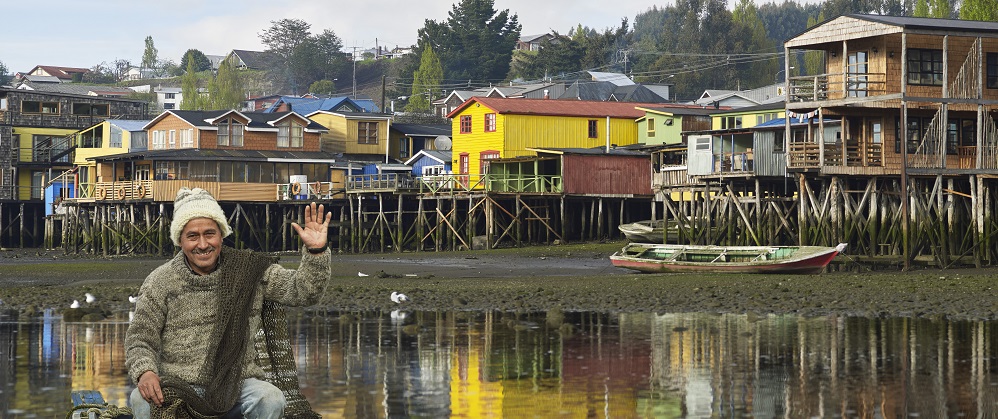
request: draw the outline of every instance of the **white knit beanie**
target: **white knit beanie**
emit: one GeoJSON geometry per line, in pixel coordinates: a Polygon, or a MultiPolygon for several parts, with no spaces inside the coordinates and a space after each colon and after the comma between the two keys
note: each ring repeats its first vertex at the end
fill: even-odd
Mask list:
{"type": "Polygon", "coordinates": [[[226,220],[225,214],[215,199],[205,190],[201,188],[190,189],[185,187],[178,190],[174,203],[174,213],[170,228],[170,235],[174,244],[180,247],[180,237],[184,228],[189,221],[196,218],[210,218],[218,224],[223,239],[232,233],[232,231],[226,220]]]}

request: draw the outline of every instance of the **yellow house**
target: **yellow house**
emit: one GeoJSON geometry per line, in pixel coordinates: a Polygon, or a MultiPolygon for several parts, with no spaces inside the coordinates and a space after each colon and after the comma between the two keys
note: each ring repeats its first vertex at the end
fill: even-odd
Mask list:
{"type": "Polygon", "coordinates": [[[624,146],[637,143],[639,138],[636,120],[645,116],[645,112],[637,107],[650,107],[656,105],[638,103],[541,99],[473,97],[447,115],[452,121],[453,144],[452,149],[454,173],[466,176],[471,183],[477,183],[483,173],[487,173],[487,160],[537,155],[532,149],[586,148],[624,146]]]}
{"type": "MultiPolygon", "coordinates": [[[[73,164],[77,169],[79,198],[93,197],[93,186],[98,180],[97,163],[90,158],[140,151],[148,149],[147,131],[142,128],[151,120],[128,120],[110,119],[80,131],[75,135],[76,152],[73,164]]],[[[135,173],[126,173],[125,177],[129,179],[142,180],[150,180],[151,166],[147,164],[135,166],[135,173]]]]}
{"type": "MultiPolygon", "coordinates": [[[[309,119],[327,128],[328,132],[322,134],[320,139],[322,151],[349,154],[388,155],[393,151],[388,141],[391,116],[384,114],[368,112],[347,112],[317,111],[307,115],[309,119]]],[[[398,153],[396,144],[394,154],[398,153]]]]}

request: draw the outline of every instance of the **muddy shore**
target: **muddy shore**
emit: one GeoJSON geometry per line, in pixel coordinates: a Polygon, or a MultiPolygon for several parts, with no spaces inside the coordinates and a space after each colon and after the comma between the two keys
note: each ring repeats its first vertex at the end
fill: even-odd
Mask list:
{"type": "MultiPolygon", "coordinates": [[[[401,307],[388,298],[392,291],[404,292],[410,299],[403,307],[410,310],[586,311],[605,312],[697,312],[775,314],[793,313],[810,316],[834,314],[865,316],[922,316],[983,320],[998,320],[998,268],[871,272],[850,262],[842,271],[816,275],[745,275],[643,274],[611,266],[608,257],[624,243],[602,243],[464,252],[363,254],[333,254],[333,277],[316,308],[337,311],[393,310],[401,307]]],[[[0,250],[0,309],[9,314],[31,315],[49,307],[61,311],[88,292],[97,296],[96,306],[106,313],[128,310],[128,295],[135,295],[144,277],[167,259],[143,257],[87,258],[34,249],[0,250]]],[[[298,254],[281,254],[281,263],[291,268],[298,264],[298,254]]]]}

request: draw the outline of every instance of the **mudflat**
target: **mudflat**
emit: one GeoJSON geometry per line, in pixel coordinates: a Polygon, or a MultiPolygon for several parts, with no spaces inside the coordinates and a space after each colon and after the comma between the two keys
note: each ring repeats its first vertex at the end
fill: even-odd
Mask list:
{"type": "MultiPolygon", "coordinates": [[[[845,262],[834,265],[832,272],[810,275],[644,274],[612,266],[608,257],[624,245],[623,241],[456,252],[419,252],[368,254],[333,254],[332,277],[315,309],[345,312],[400,309],[419,310],[519,311],[682,312],[875,316],[929,316],[955,319],[998,320],[998,269],[923,269],[904,272],[893,270],[874,271],[840,256],[845,262]],[[389,298],[392,292],[405,293],[409,300],[399,305],[389,298]]],[[[136,295],[144,277],[168,258],[144,257],[97,258],[65,255],[61,252],[31,249],[0,250],[0,309],[28,316],[50,308],[61,311],[76,300],[81,302],[88,291],[99,299],[93,304],[108,312],[128,310],[128,296],[136,295]]],[[[297,266],[299,254],[281,254],[281,263],[290,268],[297,266]]]]}

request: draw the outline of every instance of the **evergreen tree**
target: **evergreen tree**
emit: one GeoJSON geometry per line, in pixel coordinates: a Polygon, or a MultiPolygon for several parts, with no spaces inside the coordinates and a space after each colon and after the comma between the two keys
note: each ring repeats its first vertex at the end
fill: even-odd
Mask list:
{"type": "Polygon", "coordinates": [[[913,13],[913,17],[930,17],[930,12],[929,7],[928,0],[917,0],[915,6],[913,13]]]}
{"type": "Polygon", "coordinates": [[[959,14],[961,19],[967,20],[990,21],[998,21],[998,0],[962,0],[959,14]]]}
{"type": "Polygon", "coordinates": [[[443,71],[441,63],[433,49],[429,47],[421,53],[421,60],[419,68],[413,75],[413,83],[410,97],[405,109],[408,112],[426,112],[431,110],[431,103],[435,98],[435,94],[439,87],[443,78],[443,71]]]}
{"type": "MultiPolygon", "coordinates": [[[[804,68],[801,74],[810,75],[816,75],[824,73],[824,53],[821,51],[806,51],[804,57],[804,68]]],[[[808,18],[807,25],[808,29],[824,21],[824,14],[822,13],[816,18],[812,16],[808,18]]]]}
{"type": "MultiPolygon", "coordinates": [[[[777,52],[777,45],[769,39],[763,22],[759,17],[757,8],[752,0],[741,0],[732,13],[732,20],[735,24],[740,25],[748,36],[735,38],[736,43],[742,44],[740,50],[751,53],[777,52]]],[[[740,68],[744,82],[751,86],[761,86],[775,83],[781,64],[777,57],[769,59],[754,59],[740,68]]]]}
{"type": "Polygon", "coordinates": [[[158,52],[154,45],[153,39],[150,35],[145,38],[145,47],[141,64],[142,68],[146,69],[155,68],[157,61],[158,63],[157,56],[158,52]]]}
{"type": "Polygon", "coordinates": [[[1,61],[0,62],[0,86],[4,85],[9,82],[9,73],[8,75],[9,70],[5,64],[1,61]]]}
{"type": "Polygon", "coordinates": [[[504,80],[509,71],[512,53],[520,35],[521,26],[515,14],[510,14],[508,9],[498,13],[494,8],[494,0],[460,0],[449,13],[449,17],[445,22],[425,21],[425,26],[418,31],[418,49],[425,52],[432,49],[438,57],[443,66],[444,78],[450,80],[467,80],[496,82],[504,80]]]}
{"type": "Polygon", "coordinates": [[[234,67],[229,60],[224,60],[220,65],[218,72],[209,84],[209,98],[211,105],[207,108],[212,110],[227,109],[239,109],[245,97],[243,90],[243,86],[238,72],[234,67]]]}
{"type": "Polygon", "coordinates": [[[179,109],[184,110],[191,110],[204,109],[199,106],[200,94],[198,87],[198,77],[194,64],[194,60],[188,59],[188,63],[186,71],[181,78],[181,91],[182,97],[179,105],[179,109]]]}
{"type": "Polygon", "coordinates": [[[184,69],[188,68],[188,62],[193,60],[195,72],[207,71],[212,69],[212,65],[211,62],[204,53],[197,49],[188,49],[181,60],[180,67],[184,69]]]}

